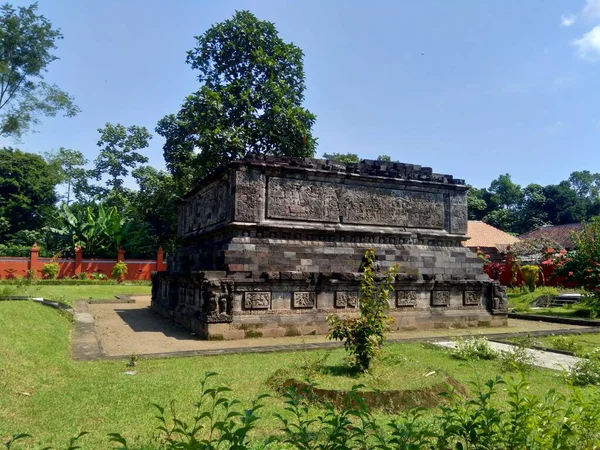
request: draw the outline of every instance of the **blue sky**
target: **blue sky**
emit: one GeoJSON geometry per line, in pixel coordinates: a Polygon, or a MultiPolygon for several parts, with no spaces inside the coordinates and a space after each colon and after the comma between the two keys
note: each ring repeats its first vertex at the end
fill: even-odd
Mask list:
{"type": "MultiPolygon", "coordinates": [[[[352,152],[369,159],[385,153],[398,160],[432,167],[437,172],[449,173],[481,188],[502,173],[510,173],[516,182],[548,184],[566,179],[571,171],[586,169],[600,173],[600,0],[553,1],[549,0],[457,1],[281,1],[112,1],[40,0],[38,10],[65,34],[57,53],[61,59],[50,66],[47,78],[74,96],[82,111],[76,118],[44,119],[37,133],[26,135],[19,144],[0,138],[0,145],[14,145],[24,150],[41,153],[63,147],[81,150],[91,161],[97,155],[97,129],[107,122],[142,125],[153,131],[157,121],[166,114],[177,112],[185,96],[199,87],[194,73],[185,63],[186,51],[194,46],[194,36],[201,34],[212,24],[231,17],[235,10],[249,9],[261,19],[274,22],[282,38],[304,50],[307,87],[305,105],[318,116],[314,132],[319,141],[318,156],[325,152],[352,152]]],[[[152,166],[163,168],[162,139],[156,134],[146,152],[152,166]]]]}

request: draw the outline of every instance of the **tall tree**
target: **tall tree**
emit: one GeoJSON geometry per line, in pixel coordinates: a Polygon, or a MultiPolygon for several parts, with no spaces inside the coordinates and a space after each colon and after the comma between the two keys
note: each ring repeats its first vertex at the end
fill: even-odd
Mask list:
{"type": "Polygon", "coordinates": [[[0,152],[0,242],[21,230],[36,230],[42,227],[49,212],[53,210],[56,199],[55,187],[61,178],[52,165],[48,164],[41,156],[10,148],[2,148],[0,152]]]}
{"type": "Polygon", "coordinates": [[[15,8],[9,4],[0,5],[0,135],[19,137],[34,125],[39,124],[39,116],[54,116],[61,111],[67,116],[75,116],[79,111],[71,97],[57,86],[44,82],[44,73],[50,63],[59,58],[52,53],[56,48],[55,42],[63,37],[60,30],[52,27],[51,23],[43,16],[36,14],[37,2],[30,6],[15,8]]]}
{"type": "Polygon", "coordinates": [[[149,141],[152,137],[145,127],[135,126],[126,127],[120,124],[115,125],[107,123],[104,128],[97,129],[100,134],[100,138],[97,144],[100,148],[100,153],[95,162],[95,170],[96,178],[100,179],[103,175],[107,175],[106,185],[110,187],[112,191],[120,191],[124,182],[123,178],[129,174],[129,170],[134,168],[139,164],[143,164],[148,162],[148,158],[137,151],[148,147],[149,141]]]}
{"type": "Polygon", "coordinates": [[[517,184],[512,181],[510,174],[498,175],[500,176],[491,182],[489,190],[495,201],[499,206],[510,210],[515,209],[521,204],[523,197],[523,193],[520,185],[517,184]]]}
{"type": "Polygon", "coordinates": [[[196,38],[196,46],[188,53],[187,62],[198,74],[200,89],[188,96],[177,115],[168,115],[159,121],[156,131],[165,138],[164,155],[168,170],[179,179],[203,176],[228,161],[253,153],[306,157],[314,154],[316,140],[310,132],[316,117],[302,106],[305,88],[302,50],[294,45],[283,41],[272,23],[259,20],[248,11],[238,11],[231,19],[214,25],[201,36],[196,38]]]}
{"type": "Polygon", "coordinates": [[[587,218],[585,206],[580,202],[577,194],[568,181],[563,181],[556,185],[549,185],[544,187],[544,194],[546,198],[545,210],[551,223],[556,224],[564,224],[580,222],[587,218]]]}
{"type": "Polygon", "coordinates": [[[518,234],[521,234],[544,225],[548,219],[548,215],[545,207],[547,200],[544,191],[544,187],[538,184],[531,183],[523,189],[523,198],[519,213],[519,222],[516,226],[518,234]]]}
{"type": "Polygon", "coordinates": [[[568,180],[572,187],[580,198],[588,198],[596,200],[599,196],[600,178],[600,174],[591,172],[587,170],[577,171],[571,173],[568,180]]]}
{"type": "Polygon", "coordinates": [[[149,225],[156,236],[159,244],[169,250],[173,249],[176,235],[177,217],[177,207],[178,201],[184,192],[181,191],[182,185],[175,182],[173,176],[163,171],[159,171],[149,166],[141,166],[132,171],[132,175],[138,183],[139,188],[131,202],[140,217],[149,225]]]}
{"type": "Polygon", "coordinates": [[[472,186],[468,185],[469,189],[467,193],[468,212],[468,216],[469,220],[480,220],[489,212],[488,208],[488,204],[486,200],[486,193],[489,198],[489,194],[485,188],[476,188],[472,186]]]}
{"type": "Polygon", "coordinates": [[[66,185],[66,191],[65,200],[68,205],[71,201],[72,197],[72,191],[76,189],[80,190],[90,176],[90,172],[83,167],[89,162],[82,153],[76,150],[67,149],[61,147],[57,152],[47,154],[46,159],[50,164],[54,164],[57,168],[60,178],[60,183],[66,185]]]}

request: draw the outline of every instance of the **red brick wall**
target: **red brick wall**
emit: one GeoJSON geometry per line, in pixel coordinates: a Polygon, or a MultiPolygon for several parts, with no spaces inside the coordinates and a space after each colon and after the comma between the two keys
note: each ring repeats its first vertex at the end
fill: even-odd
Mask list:
{"type": "MultiPolygon", "coordinates": [[[[117,261],[117,257],[114,259],[86,259],[80,250],[74,259],[61,258],[54,261],[59,264],[59,278],[70,278],[81,273],[88,273],[98,272],[110,277],[114,265],[117,261]]],[[[29,258],[23,257],[0,257],[0,279],[9,279],[13,278],[26,277],[29,270],[35,270],[37,277],[42,278],[42,266],[53,261],[49,258],[37,258],[38,252],[37,247],[34,247],[29,258]]],[[[163,260],[163,250],[159,249],[156,260],[133,260],[123,259],[128,267],[128,272],[125,280],[150,280],[150,275],[152,271],[162,271],[166,270],[166,265],[163,260]]]]}

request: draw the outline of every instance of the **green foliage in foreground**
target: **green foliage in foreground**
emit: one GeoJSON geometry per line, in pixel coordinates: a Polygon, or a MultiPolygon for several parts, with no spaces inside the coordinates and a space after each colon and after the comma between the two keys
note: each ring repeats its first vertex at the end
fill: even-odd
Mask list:
{"type": "MultiPolygon", "coordinates": [[[[180,418],[193,417],[192,399],[196,398],[204,372],[213,371],[223,374],[222,381],[235,391],[235,398],[247,406],[261,393],[272,392],[267,383],[279,369],[287,369],[296,377],[303,379],[305,375],[296,369],[300,366],[310,367],[329,354],[327,361],[319,363],[310,376],[320,387],[349,390],[355,384],[364,384],[369,389],[417,389],[438,383],[437,374],[451,376],[470,389],[468,382],[476,376],[485,380],[502,373],[501,361],[462,361],[451,358],[446,350],[417,343],[389,344],[384,347],[382,356],[375,360],[369,373],[352,375],[348,373],[344,349],[300,351],[271,354],[236,354],[207,357],[152,359],[139,359],[133,369],[123,360],[76,362],[70,358],[70,341],[71,323],[53,309],[30,302],[1,302],[0,309],[0,444],[16,433],[28,433],[34,436],[22,447],[40,449],[50,445],[58,448],[82,430],[92,432],[80,440],[85,449],[107,449],[107,433],[120,431],[132,447],[149,450],[158,446],[146,443],[155,432],[155,412],[149,402],[167,406],[174,400],[180,418]],[[131,370],[138,373],[132,376],[124,373],[131,370]]],[[[251,434],[252,443],[259,444],[265,436],[280,434],[281,422],[273,415],[283,412],[286,405],[280,395],[273,394],[264,404],[260,418],[251,434]]],[[[553,389],[567,396],[571,391],[561,374],[541,369],[527,372],[532,387],[527,391],[539,396],[553,389]]],[[[509,398],[501,388],[493,398],[495,406],[502,407],[509,398]]],[[[384,422],[390,419],[384,411],[374,411],[373,415],[384,422]]],[[[423,411],[424,419],[435,421],[435,411],[423,411]]],[[[60,293],[66,289],[61,286],[46,286],[60,293]]],[[[93,287],[81,286],[83,296],[93,287]]],[[[584,387],[584,393],[598,388],[584,387]]]]}
{"type": "MultiPolygon", "coordinates": [[[[376,418],[354,389],[348,393],[344,407],[339,410],[306,392],[302,393],[292,389],[285,393],[283,412],[274,414],[279,422],[279,433],[261,437],[263,443],[252,445],[250,435],[259,420],[266,395],[262,394],[252,401],[249,408],[244,407],[225,386],[212,387],[207,381],[216,373],[207,373],[201,383],[201,391],[192,413],[188,415],[179,415],[173,403],[169,409],[157,404],[158,434],[143,447],[169,450],[182,449],[214,450],[223,449],[279,448],[307,450],[370,449],[495,449],[579,449],[596,448],[600,443],[600,392],[585,396],[577,390],[569,397],[551,391],[541,398],[528,392],[529,385],[524,379],[508,382],[499,377],[484,382],[473,382],[473,396],[466,398],[450,390],[435,413],[435,421],[426,420],[423,409],[416,408],[381,422],[376,418]],[[508,400],[502,408],[495,407],[494,402],[499,390],[507,390],[508,400]]],[[[118,433],[110,433],[108,439],[122,450],[137,449],[128,445],[127,439],[118,433]]],[[[12,448],[14,443],[27,439],[29,435],[16,435],[5,447],[12,448]]],[[[87,433],[83,432],[69,442],[68,450],[73,449],[76,442],[87,433]]]]}

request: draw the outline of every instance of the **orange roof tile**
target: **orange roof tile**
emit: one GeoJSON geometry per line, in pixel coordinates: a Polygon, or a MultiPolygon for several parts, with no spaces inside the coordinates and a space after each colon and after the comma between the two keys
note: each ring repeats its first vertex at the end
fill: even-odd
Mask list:
{"type": "Polygon", "coordinates": [[[475,248],[475,247],[488,248],[492,247],[502,251],[504,251],[508,245],[512,245],[520,240],[516,237],[481,221],[468,221],[467,235],[471,238],[463,242],[463,246],[475,248]]]}

